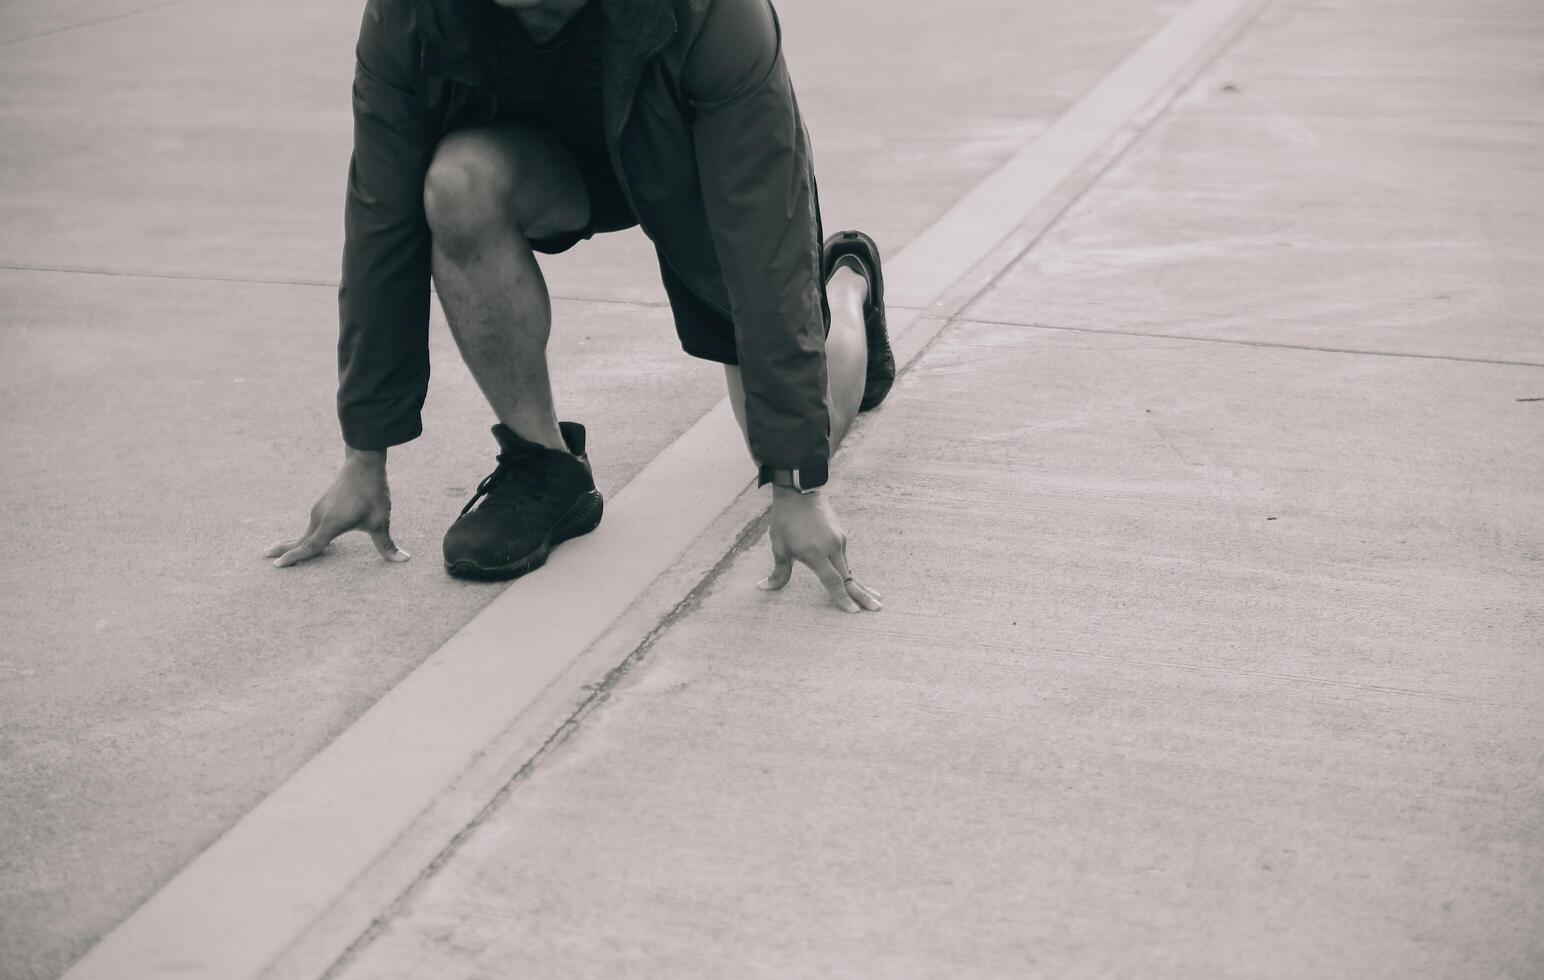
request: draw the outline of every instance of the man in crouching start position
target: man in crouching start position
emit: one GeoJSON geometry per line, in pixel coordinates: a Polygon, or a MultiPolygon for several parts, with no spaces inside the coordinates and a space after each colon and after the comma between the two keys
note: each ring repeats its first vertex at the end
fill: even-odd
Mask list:
{"type": "Polygon", "coordinates": [[[431,272],[458,348],[497,418],[498,463],[443,539],[448,573],[482,580],[515,578],[542,565],[552,547],[599,525],[603,503],[590,474],[582,425],[556,419],[546,359],[551,303],[534,253],[560,253],[592,235],[639,225],[654,244],[681,345],[688,354],[724,364],[730,397],[763,482],[774,484],[770,535],[775,565],[763,588],[782,588],[797,560],[815,571],[838,607],[879,610],[879,595],[856,581],[846,560],[846,535],[822,493],[830,457],[857,414],[880,403],[896,373],[886,331],[878,249],[860,232],[841,232],[823,242],[810,149],[782,54],[779,25],[768,0],[368,0],[359,41],[353,97],[356,141],[348,178],[340,316],[338,405],[346,456],[337,479],[313,508],[305,535],[268,550],[280,568],[314,557],[346,530],[365,530],[386,560],[408,559],[389,537],[387,448],[418,437],[429,374],[428,333],[431,272]]]}

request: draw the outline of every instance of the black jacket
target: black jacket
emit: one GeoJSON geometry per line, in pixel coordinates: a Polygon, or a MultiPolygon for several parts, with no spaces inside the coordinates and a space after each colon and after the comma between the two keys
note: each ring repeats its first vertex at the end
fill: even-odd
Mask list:
{"type": "MultiPolygon", "coordinates": [[[[809,144],[781,51],[779,27],[768,0],[599,0],[603,19],[604,123],[610,159],[667,274],[690,293],[670,297],[677,319],[717,311],[732,318],[746,396],[750,447],[760,464],[822,471],[829,456],[819,218],[809,144]]],[[[423,180],[440,137],[454,129],[488,122],[496,112],[492,70],[491,0],[368,0],[360,36],[353,96],[355,139],[348,179],[340,316],[338,409],[345,442],[358,449],[380,449],[416,438],[429,377],[430,238],[423,207],[423,180]]]]}

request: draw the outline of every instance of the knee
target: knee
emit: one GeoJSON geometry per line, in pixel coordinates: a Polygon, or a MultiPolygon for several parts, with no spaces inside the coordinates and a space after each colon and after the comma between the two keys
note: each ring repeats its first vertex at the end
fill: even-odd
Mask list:
{"type": "Polygon", "coordinates": [[[425,175],[424,204],[429,227],[439,247],[456,251],[475,247],[492,235],[522,234],[529,238],[541,238],[581,229],[589,218],[589,202],[577,170],[561,152],[535,138],[493,140],[480,133],[451,133],[440,144],[425,175]]]}
{"type": "Polygon", "coordinates": [[[441,142],[426,173],[424,187],[425,214],[432,234],[439,246],[452,248],[477,242],[497,227],[507,228],[513,219],[510,202],[514,184],[513,177],[493,153],[480,152],[476,141],[452,134],[441,142]]]}

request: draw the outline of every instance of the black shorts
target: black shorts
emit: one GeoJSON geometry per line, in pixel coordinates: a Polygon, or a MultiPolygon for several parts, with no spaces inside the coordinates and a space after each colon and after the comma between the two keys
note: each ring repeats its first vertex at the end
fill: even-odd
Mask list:
{"type": "Polygon", "coordinates": [[[586,189],[590,205],[590,219],[583,229],[544,239],[533,239],[529,242],[533,250],[545,254],[558,254],[566,251],[579,242],[599,233],[620,231],[636,226],[638,222],[620,185],[605,148],[580,144],[559,138],[577,164],[586,189]]]}
{"type": "MultiPolygon", "coordinates": [[[[559,254],[596,234],[625,230],[639,224],[604,149],[564,140],[564,145],[578,165],[590,201],[590,217],[584,229],[546,238],[529,240],[533,251],[545,254],[559,254]]],[[[731,365],[738,363],[733,320],[705,303],[661,260],[662,281],[673,312],[678,338],[684,351],[691,356],[731,365]]]]}
{"type": "MultiPolygon", "coordinates": [[[[590,218],[584,229],[547,238],[529,240],[533,251],[545,254],[560,254],[596,234],[626,230],[638,223],[604,148],[562,140],[578,166],[590,201],[590,218]]],[[[681,280],[661,257],[660,264],[662,283],[673,311],[676,331],[683,350],[690,356],[729,365],[738,365],[737,348],[732,318],[705,302],[681,280]]],[[[830,332],[830,313],[822,290],[821,304],[826,334],[830,332]]]]}

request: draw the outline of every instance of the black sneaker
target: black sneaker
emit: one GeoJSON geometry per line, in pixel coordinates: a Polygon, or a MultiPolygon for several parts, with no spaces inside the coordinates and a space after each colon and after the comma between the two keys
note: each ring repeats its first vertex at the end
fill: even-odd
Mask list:
{"type": "Polygon", "coordinates": [[[858,231],[842,231],[828,238],[823,247],[822,264],[826,281],[835,272],[838,262],[845,257],[855,260],[868,284],[864,310],[868,354],[865,388],[858,410],[867,411],[878,406],[887,395],[895,379],[896,368],[887,330],[883,280],[878,247],[870,237],[858,231]]]}
{"type": "Polygon", "coordinates": [[[525,440],[500,423],[491,429],[501,448],[496,469],[483,481],[446,534],[443,545],[446,569],[452,576],[482,580],[513,579],[543,566],[553,546],[594,529],[600,523],[604,504],[595,486],[585,451],[585,429],[579,423],[561,422],[559,427],[569,452],[556,451],[525,440]]]}

